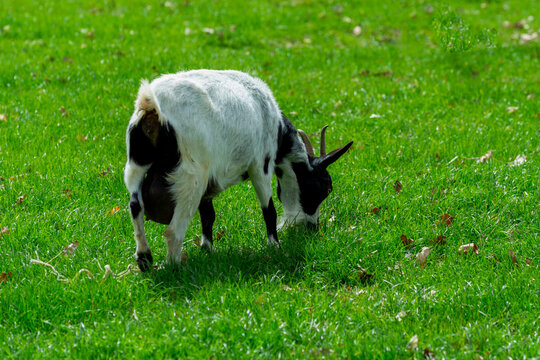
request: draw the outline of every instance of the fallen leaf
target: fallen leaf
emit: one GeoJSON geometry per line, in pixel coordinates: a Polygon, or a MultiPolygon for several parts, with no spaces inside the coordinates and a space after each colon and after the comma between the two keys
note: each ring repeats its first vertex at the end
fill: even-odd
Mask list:
{"type": "Polygon", "coordinates": [[[193,240],[194,244],[198,247],[200,247],[201,243],[200,237],[197,235],[196,235],[193,240]]]}
{"type": "Polygon", "coordinates": [[[418,336],[415,334],[410,340],[407,346],[408,349],[411,350],[415,350],[418,346],[418,336]]]}
{"type": "Polygon", "coordinates": [[[63,114],[61,115],[66,117],[69,116],[69,115],[66,110],[64,106],[61,106],[59,109],[59,111],[63,114]]]}
{"type": "Polygon", "coordinates": [[[394,185],[395,191],[396,193],[400,193],[400,191],[401,191],[403,187],[399,180],[397,180],[394,185]]]}
{"type": "Polygon", "coordinates": [[[112,215],[120,210],[120,206],[117,206],[113,208],[112,209],[107,211],[108,216],[109,215],[112,215]]]}
{"type": "Polygon", "coordinates": [[[430,241],[430,244],[435,245],[445,245],[446,243],[446,236],[442,235],[440,235],[434,238],[430,241]]]}
{"type": "Polygon", "coordinates": [[[353,35],[358,36],[362,33],[362,29],[361,26],[355,26],[353,30],[353,35]]]}
{"type": "Polygon", "coordinates": [[[492,254],[492,256],[497,262],[501,262],[500,261],[496,255],[494,254],[492,254]]]}
{"type": "Polygon", "coordinates": [[[77,140],[81,142],[83,142],[87,140],[87,136],[81,135],[77,135],[77,140]]]}
{"type": "Polygon", "coordinates": [[[525,155],[518,155],[510,165],[513,166],[519,166],[526,162],[527,158],[525,155]]]}
{"type": "Polygon", "coordinates": [[[405,247],[409,247],[413,245],[414,244],[414,240],[407,237],[406,235],[402,234],[400,238],[402,243],[405,247]]]}
{"type": "Polygon", "coordinates": [[[532,259],[530,258],[525,258],[526,265],[529,266],[531,265],[532,261],[532,259]]]}
{"type": "Polygon", "coordinates": [[[336,216],[334,215],[330,217],[332,218],[329,219],[329,222],[334,222],[336,220],[336,216]]]}
{"type": "Polygon", "coordinates": [[[461,254],[474,253],[478,255],[478,246],[474,243],[469,243],[471,244],[462,245],[459,247],[458,252],[461,254]]]}
{"type": "Polygon", "coordinates": [[[10,233],[10,229],[6,226],[5,226],[1,228],[1,234],[8,234],[10,233]]]}
{"type": "Polygon", "coordinates": [[[378,214],[380,212],[380,208],[376,207],[372,209],[371,210],[370,212],[374,214],[378,214]]]}
{"type": "Polygon", "coordinates": [[[376,274],[371,274],[366,271],[365,269],[361,268],[360,267],[360,271],[357,272],[358,277],[361,283],[365,284],[366,283],[370,281],[375,275],[376,274]]]}
{"type": "Polygon", "coordinates": [[[107,176],[110,172],[111,169],[108,167],[107,169],[103,170],[100,171],[99,176],[103,177],[107,176]]]}
{"type": "Polygon", "coordinates": [[[67,197],[70,197],[72,192],[72,189],[69,189],[67,188],[62,190],[62,194],[67,197]]]}
{"type": "Polygon", "coordinates": [[[348,227],[349,230],[353,230],[356,229],[356,226],[350,225],[348,227]]]}
{"type": "Polygon", "coordinates": [[[538,34],[536,32],[529,34],[525,33],[520,35],[520,42],[523,43],[527,43],[533,41],[537,41],[538,39],[538,34]]]}
{"type": "Polygon", "coordinates": [[[0,283],[2,283],[6,282],[8,278],[12,277],[12,272],[8,272],[8,273],[3,272],[1,273],[0,274],[0,283]]]}
{"type": "Polygon", "coordinates": [[[427,359],[433,359],[435,358],[435,354],[428,348],[425,348],[424,351],[424,358],[427,359]]]}
{"type": "Polygon", "coordinates": [[[507,107],[506,110],[509,114],[511,114],[515,112],[520,108],[516,106],[509,106],[511,107],[507,107]]]}
{"type": "Polygon", "coordinates": [[[70,244],[64,247],[63,251],[62,252],[64,256],[67,256],[74,253],[74,251],[78,248],[79,244],[79,242],[77,241],[75,241],[70,244]]]}
{"type": "Polygon", "coordinates": [[[519,263],[517,257],[516,257],[514,252],[510,250],[508,250],[508,254],[512,260],[512,261],[515,265],[519,265],[519,263]]]}
{"type": "Polygon", "coordinates": [[[489,150],[489,151],[478,159],[478,162],[481,163],[485,162],[492,159],[493,155],[493,151],[491,150],[489,150]]]}
{"type": "Polygon", "coordinates": [[[24,199],[25,200],[27,196],[26,194],[23,195],[18,197],[17,200],[19,203],[23,203],[24,199]]]}
{"type": "Polygon", "coordinates": [[[403,310],[399,312],[395,317],[398,322],[401,322],[402,320],[402,318],[406,317],[408,314],[403,310]]]}
{"type": "Polygon", "coordinates": [[[6,123],[8,119],[7,115],[5,114],[0,114],[0,122],[2,122],[6,123]]]}
{"type": "Polygon", "coordinates": [[[431,249],[428,247],[423,247],[421,251],[416,256],[416,263],[420,265],[423,265],[426,261],[427,258],[431,252],[431,249]]]}
{"type": "Polygon", "coordinates": [[[216,234],[214,238],[215,243],[216,242],[220,241],[225,233],[225,230],[222,231],[217,233],[216,234]]]}
{"type": "Polygon", "coordinates": [[[437,224],[440,225],[450,226],[454,218],[454,217],[446,213],[442,215],[441,214],[439,221],[437,221],[437,224]]]}

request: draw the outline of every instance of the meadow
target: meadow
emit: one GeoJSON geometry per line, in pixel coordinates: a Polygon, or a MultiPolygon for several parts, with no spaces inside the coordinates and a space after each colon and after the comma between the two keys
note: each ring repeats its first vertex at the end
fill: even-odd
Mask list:
{"type": "MultiPolygon", "coordinates": [[[[438,358],[475,359],[540,357],[539,215],[540,209],[540,1],[495,0],[325,1],[305,0],[267,1],[1,0],[0,11],[0,359],[255,358],[438,358]],[[184,246],[187,260],[177,271],[164,266],[144,274],[135,271],[133,230],[128,211],[129,196],[123,184],[126,128],[141,79],[194,68],[243,70],[266,81],[292,124],[310,134],[317,148],[319,129],[328,123],[327,146],[332,149],[354,140],[352,149],[330,169],[335,189],[322,206],[319,231],[311,233],[289,228],[279,232],[282,250],[267,248],[263,216],[249,181],[229,189],[215,199],[217,240],[213,254],[207,254],[195,246],[201,225],[198,215],[192,220],[184,246]]],[[[146,229],[157,265],[163,264],[167,250],[161,236],[166,226],[146,222],[146,229]]],[[[282,209],[274,194],[278,215],[282,209]]]]}

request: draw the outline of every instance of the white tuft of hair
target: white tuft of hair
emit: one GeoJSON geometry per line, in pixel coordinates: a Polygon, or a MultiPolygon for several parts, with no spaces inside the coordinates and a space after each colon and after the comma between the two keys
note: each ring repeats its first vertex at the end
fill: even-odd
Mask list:
{"type": "Polygon", "coordinates": [[[163,122],[160,109],[153,92],[150,84],[147,79],[143,79],[140,86],[135,104],[135,108],[137,112],[144,113],[155,110],[158,115],[160,122],[163,122]]]}

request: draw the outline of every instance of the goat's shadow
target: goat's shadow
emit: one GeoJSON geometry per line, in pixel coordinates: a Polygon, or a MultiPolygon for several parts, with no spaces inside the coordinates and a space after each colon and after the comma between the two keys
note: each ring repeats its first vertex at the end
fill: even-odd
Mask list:
{"type": "Polygon", "coordinates": [[[192,249],[186,262],[177,267],[166,266],[151,270],[144,275],[153,281],[157,290],[172,291],[178,296],[191,297],[205,285],[213,283],[222,283],[253,284],[260,281],[276,278],[285,282],[294,282],[302,278],[305,261],[306,247],[310,241],[317,241],[321,238],[315,234],[308,234],[292,230],[286,232],[286,241],[281,243],[281,249],[269,246],[249,247],[247,245],[235,246],[223,244],[217,244],[213,251],[209,253],[200,249],[192,249]]]}

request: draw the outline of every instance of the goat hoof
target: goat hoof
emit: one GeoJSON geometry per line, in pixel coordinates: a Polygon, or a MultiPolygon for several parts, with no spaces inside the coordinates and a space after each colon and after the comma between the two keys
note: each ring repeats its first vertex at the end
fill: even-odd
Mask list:
{"type": "Polygon", "coordinates": [[[150,252],[146,252],[148,253],[137,253],[136,256],[136,261],[141,271],[144,272],[148,271],[151,267],[153,262],[153,258],[150,252]]]}

